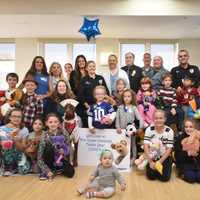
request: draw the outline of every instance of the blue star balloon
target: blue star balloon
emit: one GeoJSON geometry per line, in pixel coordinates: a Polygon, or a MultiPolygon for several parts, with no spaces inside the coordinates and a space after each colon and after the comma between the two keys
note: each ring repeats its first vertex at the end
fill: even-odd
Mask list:
{"type": "Polygon", "coordinates": [[[90,41],[91,37],[96,38],[94,37],[101,34],[101,33],[98,26],[99,22],[99,19],[91,20],[90,20],[85,17],[84,16],[84,21],[82,26],[79,31],[79,32],[85,35],[88,41],[90,41]]]}

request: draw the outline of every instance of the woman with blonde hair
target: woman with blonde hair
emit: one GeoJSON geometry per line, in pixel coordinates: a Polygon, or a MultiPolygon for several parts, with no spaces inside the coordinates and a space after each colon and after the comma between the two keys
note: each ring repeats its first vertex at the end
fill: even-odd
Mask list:
{"type": "Polygon", "coordinates": [[[56,62],[53,62],[50,67],[49,71],[50,77],[50,83],[52,90],[54,90],[59,80],[65,80],[69,88],[70,88],[70,86],[69,81],[65,79],[63,75],[63,71],[61,66],[60,63],[56,62]]]}

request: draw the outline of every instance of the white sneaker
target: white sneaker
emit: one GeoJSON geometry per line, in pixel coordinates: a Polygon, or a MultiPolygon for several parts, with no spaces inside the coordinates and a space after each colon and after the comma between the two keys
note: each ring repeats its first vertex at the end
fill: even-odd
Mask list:
{"type": "Polygon", "coordinates": [[[12,175],[12,172],[10,171],[4,171],[3,176],[7,177],[12,175]]]}

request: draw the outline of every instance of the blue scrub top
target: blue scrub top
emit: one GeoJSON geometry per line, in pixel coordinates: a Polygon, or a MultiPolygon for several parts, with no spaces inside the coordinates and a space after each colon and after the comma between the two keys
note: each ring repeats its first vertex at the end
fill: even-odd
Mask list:
{"type": "Polygon", "coordinates": [[[35,80],[38,84],[36,91],[36,94],[41,95],[42,95],[46,94],[49,90],[49,77],[50,76],[39,73],[36,73],[34,78],[35,80]]]}

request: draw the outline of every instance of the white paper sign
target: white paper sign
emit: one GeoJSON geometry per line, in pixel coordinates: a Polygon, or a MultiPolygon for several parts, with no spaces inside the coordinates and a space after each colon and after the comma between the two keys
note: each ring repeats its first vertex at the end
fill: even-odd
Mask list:
{"type": "Polygon", "coordinates": [[[124,131],[121,135],[116,133],[116,129],[96,129],[96,130],[95,134],[90,133],[88,128],[80,128],[79,130],[80,140],[79,138],[78,157],[78,165],[81,166],[97,166],[100,161],[99,160],[100,155],[102,151],[102,150],[109,149],[113,152],[114,159],[114,163],[119,170],[129,170],[130,168],[130,138],[126,137],[124,131]]]}

